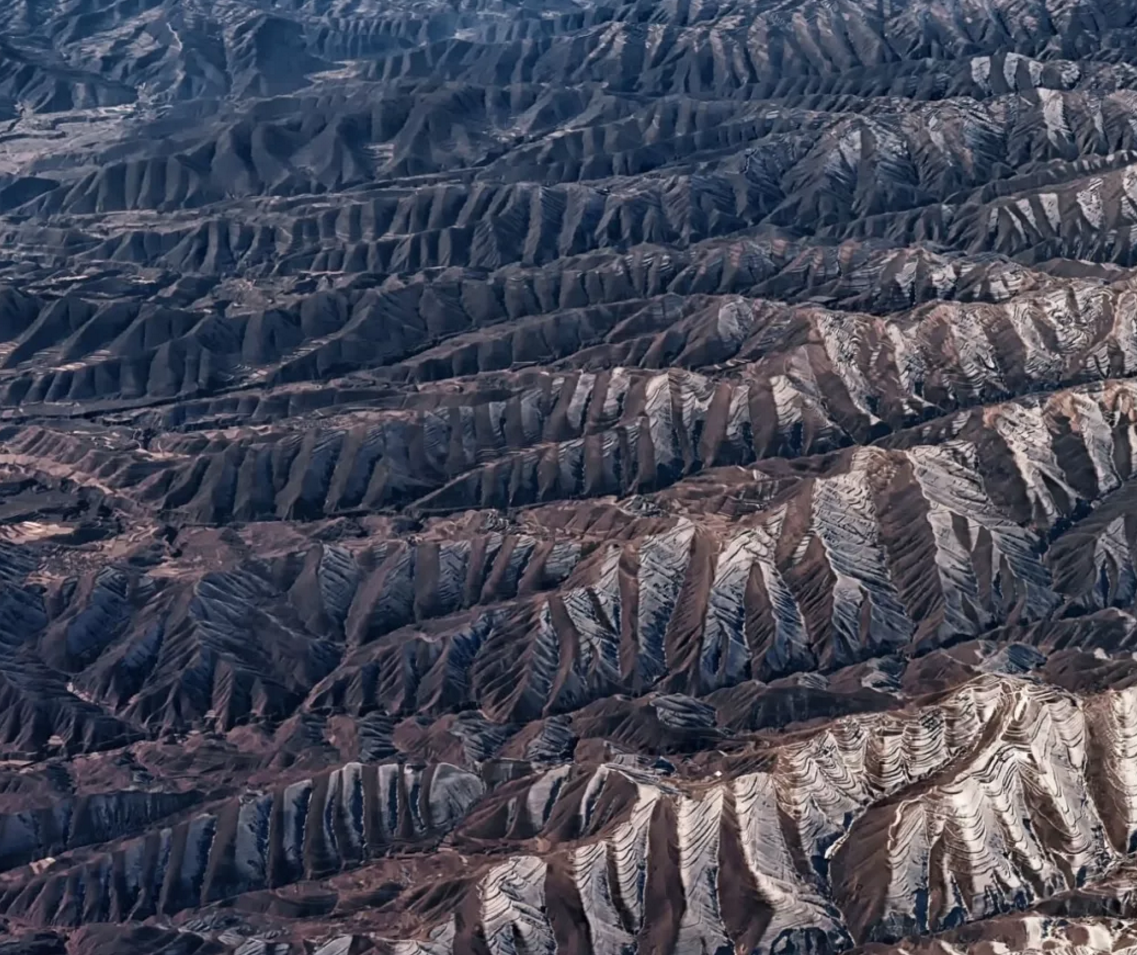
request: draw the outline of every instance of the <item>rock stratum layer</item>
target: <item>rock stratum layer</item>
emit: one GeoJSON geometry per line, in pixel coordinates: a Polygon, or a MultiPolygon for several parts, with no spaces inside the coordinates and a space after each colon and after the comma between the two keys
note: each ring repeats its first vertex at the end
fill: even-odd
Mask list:
{"type": "Polygon", "coordinates": [[[1057,0],[915,2],[715,0],[280,0],[0,0],[0,954],[13,955],[1118,955],[1137,950],[1137,71],[1137,3],[1057,0]]]}

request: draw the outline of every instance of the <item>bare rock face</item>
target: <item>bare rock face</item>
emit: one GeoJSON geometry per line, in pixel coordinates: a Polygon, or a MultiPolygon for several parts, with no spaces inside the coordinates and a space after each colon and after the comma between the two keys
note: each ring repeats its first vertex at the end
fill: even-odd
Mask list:
{"type": "Polygon", "coordinates": [[[0,955],[1121,955],[1137,951],[1137,86],[1134,0],[958,0],[945,4],[743,0],[432,0],[0,1],[0,955]]]}

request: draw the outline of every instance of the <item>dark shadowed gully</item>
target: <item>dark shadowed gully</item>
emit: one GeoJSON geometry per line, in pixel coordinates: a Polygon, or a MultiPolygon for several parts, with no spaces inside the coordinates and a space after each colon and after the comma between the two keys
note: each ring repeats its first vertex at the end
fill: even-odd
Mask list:
{"type": "Polygon", "coordinates": [[[1137,947],[1137,0],[0,0],[0,955],[1104,955],[1137,947]]]}

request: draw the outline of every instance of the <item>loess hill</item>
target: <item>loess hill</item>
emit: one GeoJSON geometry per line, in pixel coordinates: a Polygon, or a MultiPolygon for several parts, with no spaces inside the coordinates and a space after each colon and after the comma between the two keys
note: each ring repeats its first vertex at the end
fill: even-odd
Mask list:
{"type": "Polygon", "coordinates": [[[1137,949],[1137,1],[1086,0],[0,0],[0,955],[1104,955],[1137,949]]]}

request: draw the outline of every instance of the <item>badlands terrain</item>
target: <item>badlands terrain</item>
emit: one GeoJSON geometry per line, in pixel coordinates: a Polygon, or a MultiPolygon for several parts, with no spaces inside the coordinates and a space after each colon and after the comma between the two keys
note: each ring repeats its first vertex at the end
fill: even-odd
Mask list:
{"type": "Polygon", "coordinates": [[[1137,951],[1137,0],[0,0],[0,955],[1120,955],[1137,951]]]}

